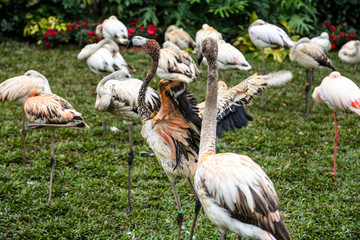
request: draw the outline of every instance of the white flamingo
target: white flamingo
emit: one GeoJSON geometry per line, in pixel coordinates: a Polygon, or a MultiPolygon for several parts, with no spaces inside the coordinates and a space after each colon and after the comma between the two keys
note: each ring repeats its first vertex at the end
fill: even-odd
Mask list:
{"type": "Polygon", "coordinates": [[[266,74],[266,67],[264,51],[265,48],[276,48],[283,47],[287,49],[291,48],[295,44],[286,33],[283,29],[272,24],[266,22],[260,19],[258,19],[249,26],[248,30],[250,39],[254,45],[261,49],[263,62],[263,75],[266,74]]]}
{"type": "Polygon", "coordinates": [[[128,31],[126,27],[122,22],[118,20],[116,16],[110,16],[109,18],[104,20],[102,24],[98,25],[96,28],[96,34],[100,37],[102,37],[106,39],[110,39],[120,44],[125,45],[128,43],[128,31]]]}
{"type": "Polygon", "coordinates": [[[260,167],[247,156],[230,153],[215,153],[215,146],[217,114],[217,54],[218,48],[215,40],[211,38],[203,40],[202,52],[208,61],[208,87],[206,96],[205,107],[200,140],[199,159],[194,177],[195,189],[199,197],[206,214],[212,222],[220,228],[222,240],[226,239],[226,232],[231,231],[235,233],[240,237],[256,239],[291,239],[280,213],[278,198],[272,182],[260,167]]]}
{"type": "MultiPolygon", "coordinates": [[[[222,74],[222,80],[225,81],[225,70],[232,69],[237,69],[243,71],[248,71],[252,68],[245,58],[243,54],[236,48],[230,44],[225,42],[224,40],[219,40],[218,42],[217,40],[218,48],[219,48],[217,62],[218,60],[218,69],[221,70],[222,74]]],[[[202,61],[207,65],[207,62],[205,57],[202,61]]],[[[201,62],[201,57],[200,59],[200,64],[201,62]]]]}
{"type": "MultiPolygon", "coordinates": [[[[137,79],[132,78],[126,69],[122,69],[108,75],[99,82],[96,89],[97,93],[95,108],[97,111],[104,112],[109,112],[118,118],[123,120],[126,125],[127,123],[129,134],[129,148],[130,150],[128,160],[128,210],[127,215],[131,210],[131,172],[134,155],[133,150],[132,127],[132,122],[141,118],[138,114],[137,101],[139,90],[143,82],[137,79]]],[[[160,100],[158,94],[152,88],[148,87],[145,101],[150,110],[158,110],[160,107],[160,100]]]]}
{"type": "Polygon", "coordinates": [[[310,39],[310,41],[315,42],[321,45],[328,51],[332,50],[331,49],[331,43],[329,39],[329,34],[327,32],[323,32],[318,36],[310,39]]]}
{"type": "Polygon", "coordinates": [[[315,88],[312,96],[315,101],[320,104],[324,104],[324,103],[334,111],[335,131],[334,162],[333,172],[330,173],[335,175],[336,171],[336,154],[338,138],[337,122],[336,117],[336,111],[341,110],[349,110],[355,113],[360,116],[360,90],[358,86],[352,81],[348,78],[343,76],[338,72],[334,71],[328,76],[324,78],[320,86],[315,88]]]}
{"type": "MultiPolygon", "coordinates": [[[[14,104],[23,106],[24,101],[32,89],[37,88],[41,90],[46,93],[51,93],[50,85],[46,77],[40,73],[34,70],[29,70],[23,75],[17,76],[4,81],[0,85],[0,101],[8,101],[14,104]]],[[[26,153],[26,144],[25,140],[26,136],[25,121],[26,119],[25,112],[23,112],[22,130],[21,130],[23,137],[23,154],[22,165],[25,166],[26,156],[25,151],[26,153]]]]}
{"type": "Polygon", "coordinates": [[[338,53],[338,57],[345,63],[353,65],[352,72],[352,76],[354,73],[354,72],[356,64],[360,62],[360,41],[358,40],[352,40],[343,45],[338,53]]]}

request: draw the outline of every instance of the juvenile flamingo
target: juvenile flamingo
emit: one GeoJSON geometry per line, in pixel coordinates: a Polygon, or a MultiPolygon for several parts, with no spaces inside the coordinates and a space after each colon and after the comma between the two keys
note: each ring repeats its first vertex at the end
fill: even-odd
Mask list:
{"type": "Polygon", "coordinates": [[[343,76],[338,72],[334,71],[328,76],[324,78],[320,86],[315,88],[312,96],[315,101],[320,104],[324,104],[324,103],[334,111],[335,130],[335,134],[334,159],[334,165],[333,170],[330,174],[336,174],[336,153],[337,149],[338,135],[336,115],[336,110],[349,110],[359,115],[360,117],[360,90],[358,86],[352,81],[348,78],[343,76]]]}
{"type": "Polygon", "coordinates": [[[249,157],[232,153],[223,153],[215,154],[215,145],[217,117],[217,53],[218,49],[215,39],[209,38],[204,40],[202,47],[202,54],[208,59],[208,83],[200,142],[199,157],[194,179],[195,188],[205,212],[209,219],[220,228],[221,234],[221,239],[226,239],[226,232],[231,231],[235,233],[240,237],[256,239],[291,239],[280,213],[278,198],[272,182],[264,172],[261,167],[252,161],[249,157]]]}
{"type": "Polygon", "coordinates": [[[352,76],[354,73],[356,64],[360,62],[360,41],[358,40],[352,40],[343,45],[338,53],[338,57],[340,58],[342,62],[353,65],[352,70],[352,76]]]}
{"type": "Polygon", "coordinates": [[[188,48],[191,48],[192,49],[196,47],[196,45],[194,41],[190,35],[185,31],[181,28],[181,29],[175,26],[176,25],[172,25],[168,27],[165,33],[165,41],[167,41],[171,42],[176,45],[182,50],[184,50],[188,48]]]}
{"type": "Polygon", "coordinates": [[[330,58],[328,53],[324,47],[315,42],[311,42],[308,38],[301,38],[292,48],[290,54],[290,60],[298,63],[302,66],[306,68],[306,76],[307,80],[305,89],[306,93],[306,104],[305,117],[309,117],[309,99],[311,87],[311,83],[314,79],[314,75],[313,70],[315,68],[326,68],[336,70],[333,62],[330,58]]]}
{"type": "MultiPolygon", "coordinates": [[[[51,93],[50,85],[46,77],[40,73],[34,70],[29,70],[23,75],[11,78],[5,81],[0,84],[0,101],[8,101],[17,105],[23,105],[24,101],[32,89],[37,88],[41,89],[44,93],[51,93]]],[[[24,110],[23,115],[22,128],[21,132],[23,136],[23,154],[22,165],[25,166],[26,158],[26,144],[25,140],[26,136],[25,121],[26,118],[24,110]]]]}
{"type": "Polygon", "coordinates": [[[75,110],[72,105],[62,98],[54,94],[42,92],[39,88],[33,88],[25,100],[23,105],[26,116],[33,124],[26,127],[33,129],[44,128],[52,130],[52,157],[50,161],[51,172],[50,172],[49,203],[51,200],[52,187],[53,179],[53,175],[55,158],[54,154],[55,136],[55,130],[59,128],[68,128],[89,129],[89,127],[84,121],[80,113],[75,110]]]}
{"type": "MultiPolygon", "coordinates": [[[[140,119],[138,112],[137,102],[139,90],[142,84],[142,81],[132,78],[126,69],[122,69],[108,75],[99,82],[96,90],[97,94],[95,106],[95,110],[102,112],[109,112],[118,118],[123,120],[128,127],[129,135],[129,148],[130,150],[128,160],[128,209],[127,214],[131,213],[131,172],[134,155],[133,150],[132,127],[132,122],[135,120],[140,119]]],[[[158,94],[152,88],[148,87],[145,100],[147,105],[151,111],[158,110],[160,107],[160,100],[158,94]]]]}
{"type": "MultiPolygon", "coordinates": [[[[178,219],[178,238],[180,238],[182,215],[182,211],[180,201],[178,197],[175,185],[175,176],[187,177],[192,187],[191,180],[194,176],[197,159],[198,144],[199,134],[201,126],[202,110],[195,106],[195,101],[192,96],[187,91],[187,86],[185,82],[169,80],[161,80],[159,84],[160,91],[161,107],[159,112],[152,112],[141,105],[144,101],[144,95],[140,89],[138,104],[139,113],[143,120],[143,124],[142,134],[155,153],[170,181],[174,192],[179,212],[178,219]]],[[[260,84],[261,75],[256,80],[247,80],[249,87],[243,86],[243,92],[240,93],[240,89],[233,90],[231,94],[224,94],[223,98],[219,101],[218,120],[222,125],[217,131],[220,136],[223,132],[231,129],[240,128],[246,125],[248,121],[252,120],[251,116],[247,114],[244,108],[245,102],[249,103],[254,94],[264,89],[267,85],[266,80],[271,81],[269,76],[264,76],[264,81],[260,84]]],[[[137,36],[129,41],[129,47],[133,46],[142,47],[153,59],[153,64],[148,73],[142,89],[146,89],[153,76],[158,63],[159,53],[159,47],[156,41],[137,36]]],[[[192,237],[197,215],[200,209],[199,203],[197,200],[194,219],[190,234],[190,238],[192,237]]],[[[281,78],[285,76],[280,74],[276,77],[281,78]]]]}

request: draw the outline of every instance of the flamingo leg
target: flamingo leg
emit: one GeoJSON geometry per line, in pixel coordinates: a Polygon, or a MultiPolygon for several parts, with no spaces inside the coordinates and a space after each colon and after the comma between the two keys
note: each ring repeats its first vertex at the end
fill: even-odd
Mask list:
{"type": "Polygon", "coordinates": [[[103,112],[101,117],[102,121],[102,128],[105,128],[104,115],[106,113],[103,112]]]}
{"type": "Polygon", "coordinates": [[[352,68],[352,72],[351,75],[352,77],[355,71],[355,68],[356,64],[354,64],[352,68]]]}
{"type": "Polygon", "coordinates": [[[170,177],[168,176],[171,183],[171,184],[176,201],[178,212],[177,220],[178,228],[177,236],[177,240],[180,240],[181,235],[181,231],[183,218],[183,213],[180,201],[178,195],[177,190],[175,185],[175,181],[173,177],[170,177]]]}
{"type": "Polygon", "coordinates": [[[226,240],[226,233],[221,233],[221,240],[226,240]]]}
{"type": "MultiPolygon", "coordinates": [[[[262,74],[265,75],[267,71],[266,68],[266,63],[265,59],[264,48],[261,48],[263,63],[263,70],[262,74]]],[[[263,107],[264,105],[264,92],[262,92],[261,95],[261,105],[259,106],[263,107]]]]}
{"type": "Polygon", "coordinates": [[[242,240],[241,236],[238,236],[238,240],[242,240]]]}
{"type": "Polygon", "coordinates": [[[131,173],[133,161],[134,156],[133,147],[132,129],[132,124],[128,124],[129,138],[129,146],[130,152],[128,158],[128,210],[127,214],[129,214],[131,211],[131,173]]]}
{"type": "Polygon", "coordinates": [[[23,112],[23,116],[22,127],[21,134],[22,132],[23,145],[23,149],[22,164],[23,168],[25,166],[26,158],[26,132],[25,125],[26,115],[24,110],[23,112]]]}
{"type": "MultiPolygon", "coordinates": [[[[338,137],[337,122],[336,117],[336,113],[334,110],[335,129],[335,135],[334,137],[335,141],[334,146],[334,163],[333,172],[329,173],[333,175],[336,174],[336,157],[337,149],[338,137]]],[[[329,174],[328,172],[327,174],[329,174]]]]}
{"type": "Polygon", "coordinates": [[[306,76],[307,80],[305,89],[306,93],[306,111],[305,116],[306,118],[309,117],[309,98],[311,87],[311,75],[312,75],[310,71],[310,69],[306,69],[306,76]]]}
{"type": "Polygon", "coordinates": [[[196,199],[195,207],[195,211],[194,216],[190,233],[189,240],[192,240],[195,227],[198,215],[201,208],[201,203],[195,190],[192,182],[190,178],[188,178],[188,180],[193,192],[196,199]]]}
{"type": "Polygon", "coordinates": [[[51,167],[50,176],[50,180],[49,193],[49,197],[48,201],[51,202],[52,187],[53,183],[53,179],[54,165],[55,160],[54,155],[55,136],[55,129],[53,129],[52,132],[52,156],[50,160],[50,169],[51,167]]]}
{"type": "Polygon", "coordinates": [[[225,83],[225,70],[223,70],[221,71],[222,75],[222,79],[225,83]]]}

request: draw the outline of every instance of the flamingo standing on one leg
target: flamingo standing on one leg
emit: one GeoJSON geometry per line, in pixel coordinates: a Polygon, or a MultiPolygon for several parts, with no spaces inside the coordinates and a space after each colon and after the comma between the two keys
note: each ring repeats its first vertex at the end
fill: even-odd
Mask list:
{"type": "Polygon", "coordinates": [[[335,131],[334,162],[333,172],[330,173],[335,175],[336,171],[336,156],[338,137],[336,114],[336,110],[345,110],[347,109],[352,111],[360,116],[360,90],[358,86],[352,81],[350,79],[343,76],[338,72],[334,71],[328,76],[324,78],[320,86],[315,88],[312,96],[315,102],[322,104],[324,103],[330,107],[334,111],[335,131]]]}
{"type": "MultiPolygon", "coordinates": [[[[291,48],[295,44],[286,33],[284,30],[277,26],[266,22],[260,19],[258,19],[249,26],[248,30],[250,39],[254,45],[261,49],[263,64],[263,75],[265,75],[267,71],[266,68],[266,64],[264,50],[266,48],[276,48],[283,47],[287,49],[291,48]]],[[[262,97],[261,106],[265,105],[264,104],[264,96],[262,93],[262,97]]]]}
{"type": "MultiPolygon", "coordinates": [[[[25,99],[33,88],[38,88],[47,93],[51,93],[50,85],[46,77],[40,73],[34,70],[29,70],[23,75],[11,78],[5,81],[0,84],[0,101],[8,101],[17,105],[23,105],[25,99]]],[[[23,112],[23,116],[22,129],[21,131],[23,136],[23,154],[22,165],[25,166],[26,156],[26,146],[25,137],[26,139],[25,118],[26,120],[25,112],[23,112]]]]}
{"type": "Polygon", "coordinates": [[[215,145],[217,118],[217,54],[218,48],[215,39],[208,38],[204,40],[202,47],[202,52],[208,61],[208,83],[200,142],[199,156],[199,160],[195,174],[194,182],[196,191],[200,199],[205,212],[212,222],[220,228],[222,240],[226,240],[226,232],[231,231],[236,233],[240,237],[256,239],[291,239],[280,213],[278,198],[272,182],[264,172],[261,167],[252,161],[249,157],[232,153],[223,153],[215,154],[215,145]]]}
{"type": "Polygon", "coordinates": [[[328,68],[334,70],[336,70],[333,62],[330,58],[325,48],[321,45],[315,42],[311,42],[308,38],[301,38],[292,48],[290,54],[290,60],[295,61],[306,68],[306,74],[307,80],[305,89],[306,93],[306,110],[305,117],[309,117],[309,99],[311,87],[311,83],[314,79],[313,71],[310,71],[310,69],[319,68],[328,68]]]}
{"type": "Polygon", "coordinates": [[[31,122],[36,124],[26,126],[31,129],[43,128],[52,129],[52,157],[50,161],[51,170],[50,174],[49,201],[50,203],[51,199],[52,187],[53,179],[53,175],[55,158],[54,154],[55,136],[55,130],[59,128],[73,128],[88,129],[89,127],[84,121],[80,113],[75,110],[72,105],[62,98],[54,94],[42,92],[39,88],[33,88],[25,100],[23,105],[26,116],[31,122]]]}
{"type": "MultiPolygon", "coordinates": [[[[131,210],[131,172],[134,155],[133,150],[132,127],[132,121],[140,118],[138,114],[137,102],[139,90],[142,84],[142,81],[132,78],[126,69],[122,69],[108,75],[99,82],[97,88],[97,96],[96,98],[95,109],[101,112],[109,112],[119,118],[124,120],[124,123],[128,125],[129,135],[129,145],[130,151],[128,159],[128,210],[127,214],[129,214],[131,210]]],[[[152,88],[148,87],[145,100],[147,105],[151,111],[158,110],[160,107],[160,100],[158,94],[152,88]]]]}

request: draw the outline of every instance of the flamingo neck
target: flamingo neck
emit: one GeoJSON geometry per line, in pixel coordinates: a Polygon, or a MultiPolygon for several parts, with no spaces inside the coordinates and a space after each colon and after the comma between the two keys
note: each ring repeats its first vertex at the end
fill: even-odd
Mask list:
{"type": "Polygon", "coordinates": [[[147,88],[148,88],[150,82],[155,74],[155,73],[157,69],[160,55],[160,48],[157,48],[152,51],[145,51],[152,57],[153,61],[152,65],[148,72],[144,81],[139,91],[138,100],[138,112],[142,120],[144,120],[150,117],[151,116],[151,112],[145,102],[147,88]]]}
{"type": "Polygon", "coordinates": [[[205,103],[205,107],[203,115],[202,127],[200,141],[199,160],[204,155],[215,154],[215,141],[216,137],[217,117],[217,81],[218,77],[217,68],[217,61],[216,57],[218,52],[216,50],[215,56],[211,58],[206,57],[208,61],[208,73],[209,71],[208,77],[206,97],[205,103]]]}

